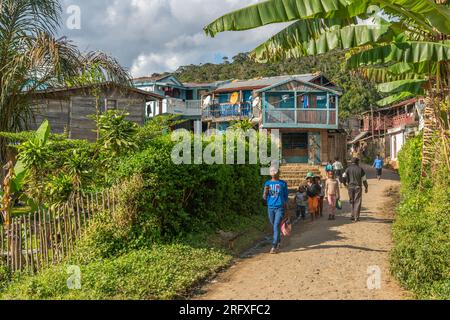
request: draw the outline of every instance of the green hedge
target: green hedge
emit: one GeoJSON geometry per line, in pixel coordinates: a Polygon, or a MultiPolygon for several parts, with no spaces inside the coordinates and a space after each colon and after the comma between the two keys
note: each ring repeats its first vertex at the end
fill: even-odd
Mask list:
{"type": "Polygon", "coordinates": [[[77,244],[74,254],[63,264],[44,270],[35,276],[19,275],[2,290],[0,285],[0,298],[5,299],[171,299],[187,293],[196,283],[229,263],[233,257],[214,241],[218,230],[233,231],[244,234],[253,229],[263,229],[263,221],[267,221],[260,199],[262,192],[262,179],[259,165],[175,165],[170,157],[175,144],[168,133],[151,137],[139,150],[112,163],[110,179],[118,199],[117,209],[112,216],[109,212],[97,215],[77,244]],[[72,291],[67,288],[66,281],[68,277],[66,270],[67,265],[79,265],[82,272],[82,290],[72,291]]]}
{"type": "Polygon", "coordinates": [[[397,212],[397,216],[394,225],[394,236],[395,246],[391,257],[392,271],[404,287],[416,293],[419,298],[430,299],[450,299],[450,211],[449,174],[444,167],[432,173],[432,178],[427,181],[423,181],[420,189],[422,137],[418,137],[409,140],[399,155],[400,171],[402,186],[402,200],[397,212]]]}

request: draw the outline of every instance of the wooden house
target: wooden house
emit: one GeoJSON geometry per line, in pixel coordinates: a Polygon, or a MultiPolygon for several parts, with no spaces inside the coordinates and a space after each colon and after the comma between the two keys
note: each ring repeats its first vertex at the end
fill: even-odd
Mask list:
{"type": "Polygon", "coordinates": [[[203,121],[207,123],[209,128],[214,128],[224,132],[233,121],[247,119],[251,120],[257,128],[272,130],[277,129],[281,132],[282,148],[282,158],[284,163],[302,163],[314,165],[321,164],[337,157],[341,159],[346,159],[346,134],[340,130],[339,121],[339,98],[341,94],[334,85],[322,73],[310,74],[261,78],[245,81],[236,81],[219,86],[212,94],[212,103],[203,109],[203,121]]]}
{"type": "Polygon", "coordinates": [[[398,154],[409,136],[414,135],[420,131],[423,120],[423,113],[424,103],[422,98],[412,98],[388,107],[368,111],[362,115],[361,124],[361,133],[351,143],[355,151],[356,149],[360,157],[373,158],[379,154],[385,159],[386,163],[390,163],[394,168],[397,167],[397,162],[398,154]]]}
{"type": "Polygon", "coordinates": [[[129,87],[119,85],[112,83],[103,83],[101,84],[91,85],[67,88],[61,88],[42,90],[35,95],[33,106],[35,118],[31,126],[33,129],[38,127],[44,119],[48,119],[53,133],[67,133],[70,139],[86,139],[92,141],[96,140],[95,123],[89,116],[97,114],[97,108],[100,113],[109,110],[120,110],[129,113],[128,119],[142,126],[147,121],[146,112],[146,104],[151,101],[156,103],[160,103],[163,97],[157,94],[129,87]]]}
{"type": "Polygon", "coordinates": [[[215,89],[220,82],[216,83],[183,83],[177,79],[174,75],[169,74],[154,76],[133,79],[133,85],[137,88],[146,91],[155,93],[164,97],[161,104],[157,104],[153,102],[148,103],[147,114],[148,117],[154,117],[160,115],[177,115],[186,120],[182,127],[189,130],[194,130],[194,122],[201,122],[201,100],[204,95],[215,89]]]}

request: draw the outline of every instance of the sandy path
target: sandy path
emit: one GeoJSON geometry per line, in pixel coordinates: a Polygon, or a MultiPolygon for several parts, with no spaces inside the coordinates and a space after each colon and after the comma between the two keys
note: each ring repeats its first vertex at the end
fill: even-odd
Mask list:
{"type": "Polygon", "coordinates": [[[354,224],[350,221],[347,190],[341,189],[346,204],[343,211],[339,213],[336,221],[329,221],[325,218],[314,222],[301,222],[295,227],[290,241],[284,244],[282,251],[279,255],[267,255],[270,246],[266,243],[252,252],[247,257],[238,261],[229,269],[220,275],[211,283],[206,285],[198,299],[244,300],[261,299],[323,300],[332,299],[404,299],[408,296],[389,275],[388,255],[392,245],[391,234],[392,216],[382,212],[386,199],[383,192],[390,186],[399,185],[398,176],[386,170],[383,181],[379,182],[374,178],[375,172],[370,168],[366,168],[368,173],[370,190],[369,194],[364,196],[361,222],[354,224]],[[372,266],[378,266],[381,270],[381,289],[369,290],[367,285],[368,269],[372,266]]]}

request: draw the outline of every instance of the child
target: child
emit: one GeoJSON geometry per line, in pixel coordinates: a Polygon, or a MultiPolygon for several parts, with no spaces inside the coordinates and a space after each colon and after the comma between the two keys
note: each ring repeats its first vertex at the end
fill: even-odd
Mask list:
{"type": "Polygon", "coordinates": [[[264,198],[267,202],[269,218],[270,222],[273,227],[273,239],[272,248],[270,252],[272,254],[277,254],[280,247],[281,239],[281,224],[285,215],[287,211],[288,197],[288,188],[286,182],[279,179],[279,169],[273,166],[270,170],[270,175],[273,178],[265,183],[264,194],[264,198]]]}
{"type": "Polygon", "coordinates": [[[307,178],[307,186],[306,190],[308,198],[308,209],[311,216],[312,221],[314,221],[315,217],[319,214],[319,208],[320,188],[319,186],[316,182],[316,180],[313,173],[308,173],[307,178]]]}
{"type": "Polygon", "coordinates": [[[341,187],[342,183],[342,178],[343,170],[344,168],[342,163],[340,162],[338,157],[336,157],[335,161],[333,164],[333,166],[335,177],[338,181],[341,187]]]}
{"type": "Polygon", "coordinates": [[[325,195],[328,201],[329,207],[330,208],[329,219],[327,220],[335,220],[336,208],[336,203],[340,198],[340,194],[339,183],[336,179],[333,172],[328,172],[328,179],[326,180],[325,187],[325,195]]]}
{"type": "MultiPolygon", "coordinates": [[[[325,196],[325,186],[320,176],[316,176],[316,182],[320,189],[319,196],[320,196],[319,201],[319,213],[320,217],[323,217],[323,207],[325,196]]],[[[328,172],[330,172],[329,170],[328,172]]]]}
{"type": "Polygon", "coordinates": [[[296,194],[295,198],[297,206],[296,214],[297,220],[301,215],[302,220],[305,220],[306,216],[306,206],[307,200],[308,198],[306,193],[306,189],[304,186],[300,186],[297,193],[296,194]]]}
{"type": "Polygon", "coordinates": [[[326,172],[333,171],[333,164],[331,160],[329,160],[325,168],[326,172]]]}

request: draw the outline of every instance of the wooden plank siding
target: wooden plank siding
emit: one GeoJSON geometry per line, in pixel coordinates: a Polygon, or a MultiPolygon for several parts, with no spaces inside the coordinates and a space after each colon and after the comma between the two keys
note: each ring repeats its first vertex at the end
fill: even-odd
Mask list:
{"type": "MultiPolygon", "coordinates": [[[[96,114],[96,97],[80,90],[58,92],[35,100],[33,109],[35,114],[35,119],[30,126],[34,131],[47,118],[49,122],[53,133],[61,134],[67,132],[70,139],[86,139],[93,142],[96,138],[95,127],[95,121],[88,117],[96,114]]],[[[128,113],[127,120],[134,122],[140,125],[145,124],[145,110],[147,98],[139,93],[131,92],[126,93],[121,90],[103,89],[99,97],[99,106],[100,112],[104,112],[107,107],[128,113]]]]}

